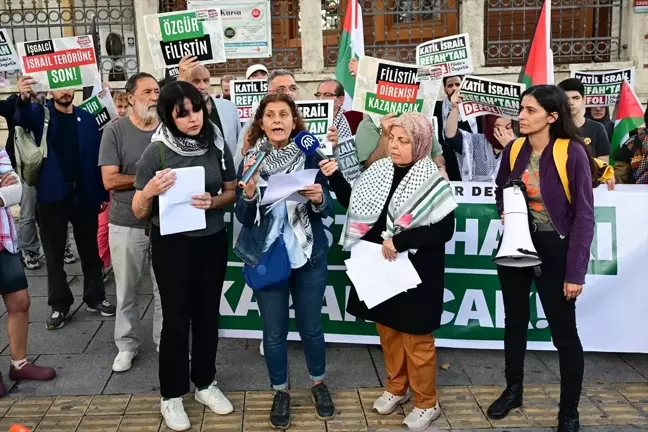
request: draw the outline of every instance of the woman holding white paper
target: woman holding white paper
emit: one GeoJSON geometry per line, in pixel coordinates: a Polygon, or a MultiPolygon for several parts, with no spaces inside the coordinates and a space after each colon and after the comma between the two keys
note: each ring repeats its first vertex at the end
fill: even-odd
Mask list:
{"type": "Polygon", "coordinates": [[[236,175],[232,156],[218,128],[210,121],[205,103],[198,90],[191,83],[175,82],[165,86],[160,94],[157,110],[161,123],[137,165],[133,211],[139,219],[151,217],[152,264],[159,287],[163,316],[159,361],[159,375],[162,399],[161,411],[168,428],[177,431],[190,429],[190,423],[182,403],[182,396],[188,392],[190,379],[196,385],[195,399],[217,414],[225,415],[233,411],[232,405],[215,384],[215,362],[218,343],[219,307],[226,269],[229,245],[224,218],[224,208],[235,201],[236,175]],[[173,169],[203,167],[205,176],[204,193],[193,195],[191,205],[205,211],[206,228],[197,230],[166,235],[161,234],[157,197],[173,187],[176,177],[173,169]],[[191,377],[188,359],[190,323],[192,331],[192,352],[191,377]]]}
{"type": "Polygon", "coordinates": [[[335,417],[335,408],[324,379],[326,370],[326,348],[321,320],[321,310],[327,279],[327,260],[328,244],[322,220],[333,213],[333,204],[325,177],[319,171],[315,155],[308,156],[299,149],[294,140],[298,133],[307,129],[293,100],[285,94],[273,94],[265,97],[260,103],[248,133],[250,148],[239,174],[239,179],[256,161],[256,156],[261,148],[267,154],[256,174],[243,187],[237,189],[236,216],[242,226],[234,252],[245,262],[244,273],[247,285],[254,290],[263,324],[263,340],[264,354],[272,388],[276,391],[270,413],[270,422],[273,428],[284,429],[289,428],[291,399],[288,390],[287,338],[289,327],[289,296],[292,296],[296,322],[303,345],[312,386],[311,391],[317,417],[323,421],[335,417]],[[261,205],[268,180],[274,175],[293,173],[309,169],[316,170],[315,184],[306,186],[300,193],[307,201],[299,202],[286,200],[275,206],[261,205]]]}
{"type": "Polygon", "coordinates": [[[339,170],[335,160],[323,160],[320,165],[340,203],[348,209],[347,218],[340,243],[347,250],[361,240],[381,244],[383,258],[388,261],[394,261],[398,253],[409,251],[408,256],[423,283],[370,308],[358,298],[357,291],[352,287],[347,307],[349,313],[359,318],[376,322],[383,352],[388,379],[383,395],[375,401],[373,408],[381,414],[388,414],[409,400],[411,386],[414,396],[414,409],[402,422],[412,430],[425,430],[441,413],[435,388],[436,370],[435,340],[431,333],[440,327],[443,301],[445,243],[453,236],[455,203],[451,190],[429,155],[434,131],[429,119],[420,113],[408,113],[396,118],[389,132],[389,157],[378,160],[362,173],[352,188],[339,170]]]}

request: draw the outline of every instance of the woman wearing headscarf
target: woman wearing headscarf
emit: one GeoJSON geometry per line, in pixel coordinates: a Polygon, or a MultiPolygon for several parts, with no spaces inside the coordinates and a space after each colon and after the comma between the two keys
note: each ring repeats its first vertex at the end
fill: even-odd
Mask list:
{"type": "Polygon", "coordinates": [[[611,140],[614,127],[614,124],[610,118],[609,107],[605,106],[606,107],[592,107],[586,109],[585,117],[594,121],[602,124],[604,127],[608,136],[608,139],[611,140]]]}
{"type": "Polygon", "coordinates": [[[372,407],[381,414],[388,414],[409,400],[411,386],[414,396],[414,409],[402,422],[412,430],[424,430],[441,414],[435,389],[436,371],[435,339],[432,334],[440,325],[443,304],[445,243],[451,239],[454,231],[454,210],[457,206],[449,186],[430,157],[430,148],[434,132],[430,120],[420,113],[407,113],[395,119],[389,133],[389,157],[378,160],[362,173],[352,188],[340,172],[336,160],[320,161],[320,167],[329,180],[339,202],[349,210],[340,243],[346,251],[361,240],[382,245],[382,253],[385,260],[393,261],[398,253],[409,252],[408,256],[422,282],[418,285],[370,309],[358,297],[356,290],[352,287],[346,311],[359,318],[375,322],[383,351],[388,378],[385,391],[372,407]]]}
{"type": "Polygon", "coordinates": [[[216,385],[215,376],[215,363],[218,344],[219,308],[227,264],[229,242],[224,219],[224,209],[235,201],[236,175],[232,155],[218,127],[211,123],[205,102],[198,90],[186,81],[168,83],[161,91],[157,105],[157,110],[161,123],[136,165],[135,193],[132,204],[133,213],[140,219],[151,217],[151,249],[152,265],[158,285],[163,315],[163,323],[159,352],[159,372],[162,415],[168,428],[175,431],[183,431],[192,427],[184,409],[182,396],[189,392],[189,380],[195,384],[195,401],[207,406],[216,414],[224,415],[233,411],[233,406],[216,385]],[[157,207],[158,196],[173,187],[176,177],[175,170],[190,167],[204,167],[204,193],[193,195],[191,205],[205,212],[206,228],[198,230],[162,235],[157,207]],[[191,328],[191,369],[189,361],[190,324],[191,328]]]}
{"type": "Polygon", "coordinates": [[[289,296],[292,297],[296,323],[304,349],[311,382],[311,394],[315,404],[316,416],[321,420],[331,420],[335,415],[335,408],[330,393],[324,381],[326,373],[326,348],[321,319],[321,311],[327,279],[327,260],[328,244],[322,220],[333,213],[333,204],[325,177],[318,172],[315,183],[304,188],[300,193],[305,198],[305,202],[281,200],[274,205],[260,205],[268,183],[273,175],[289,174],[308,169],[317,169],[316,156],[306,156],[294,142],[295,135],[307,129],[293,99],[285,93],[275,93],[262,99],[252,121],[247,137],[250,148],[242,166],[235,210],[236,217],[242,226],[234,251],[243,260],[246,282],[254,291],[263,324],[263,349],[271,385],[275,392],[270,414],[272,428],[283,429],[289,428],[291,399],[288,390],[287,338],[289,327],[289,296]],[[255,162],[259,149],[267,154],[259,169],[249,181],[243,183],[243,175],[255,162]]]}

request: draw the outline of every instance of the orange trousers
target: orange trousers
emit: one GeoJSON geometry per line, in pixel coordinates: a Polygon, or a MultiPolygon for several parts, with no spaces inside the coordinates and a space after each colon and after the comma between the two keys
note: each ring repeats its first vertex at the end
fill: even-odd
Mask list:
{"type": "Polygon", "coordinates": [[[409,386],[413,389],[415,407],[425,409],[434,407],[438,400],[435,386],[436,382],[436,355],[435,340],[432,334],[422,335],[414,335],[400,332],[380,324],[376,324],[383,352],[387,375],[386,391],[394,395],[401,396],[405,394],[409,386]]]}
{"type": "Polygon", "coordinates": [[[98,217],[98,228],[97,239],[99,255],[102,261],[104,267],[109,267],[111,264],[111,258],[109,244],[109,229],[108,224],[109,224],[110,202],[108,206],[104,212],[100,213],[98,217]]]}

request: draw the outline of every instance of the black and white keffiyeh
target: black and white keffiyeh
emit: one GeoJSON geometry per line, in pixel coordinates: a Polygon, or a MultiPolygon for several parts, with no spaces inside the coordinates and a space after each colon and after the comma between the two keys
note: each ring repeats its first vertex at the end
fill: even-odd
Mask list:
{"type": "MultiPolygon", "coordinates": [[[[174,136],[171,132],[164,124],[160,124],[151,139],[151,142],[161,141],[170,149],[174,152],[182,156],[189,157],[201,156],[207,153],[209,149],[209,143],[204,143],[196,139],[187,136],[181,137],[174,136]]],[[[210,122],[214,130],[214,135],[215,139],[214,144],[221,152],[221,166],[224,171],[226,169],[224,155],[225,155],[224,146],[225,144],[223,136],[219,128],[210,122]]]]}
{"type": "Polygon", "coordinates": [[[337,127],[339,141],[342,141],[353,136],[349,123],[344,115],[345,111],[343,108],[340,108],[337,114],[333,120],[333,126],[337,127]]]}
{"type": "MultiPolygon", "coordinates": [[[[300,171],[305,168],[305,155],[291,139],[288,145],[280,149],[270,145],[272,149],[263,162],[260,169],[259,174],[263,180],[268,181],[271,176],[277,174],[282,174],[300,171]]],[[[296,236],[303,251],[308,259],[310,259],[314,240],[310,221],[307,209],[307,204],[290,201],[286,201],[288,220],[296,236]]],[[[258,149],[267,144],[267,138],[258,141],[254,147],[249,150],[245,158],[245,163],[252,157],[257,154],[258,149]]],[[[260,194],[257,193],[257,217],[255,223],[260,223],[260,214],[258,208],[260,201],[260,194]]]]}
{"type": "MultiPolygon", "coordinates": [[[[439,222],[457,207],[449,185],[445,180],[430,157],[425,157],[414,164],[397,187],[388,205],[387,212],[386,231],[381,234],[384,239],[388,239],[402,231],[439,222]]],[[[365,235],[375,224],[383,210],[392,185],[394,174],[394,166],[391,158],[384,158],[374,163],[362,173],[354,185],[351,195],[347,217],[339,244],[346,250],[365,235]]],[[[411,250],[413,254],[417,250],[411,250]]]]}

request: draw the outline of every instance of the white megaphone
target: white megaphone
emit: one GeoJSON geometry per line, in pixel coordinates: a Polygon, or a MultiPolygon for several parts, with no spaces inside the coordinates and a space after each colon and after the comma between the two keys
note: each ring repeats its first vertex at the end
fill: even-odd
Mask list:
{"type": "Polygon", "coordinates": [[[512,179],[503,190],[504,222],[504,232],[500,247],[496,256],[493,260],[496,265],[508,267],[534,267],[540,265],[542,262],[533,244],[529,227],[528,207],[524,191],[525,184],[519,179],[512,179]]]}

